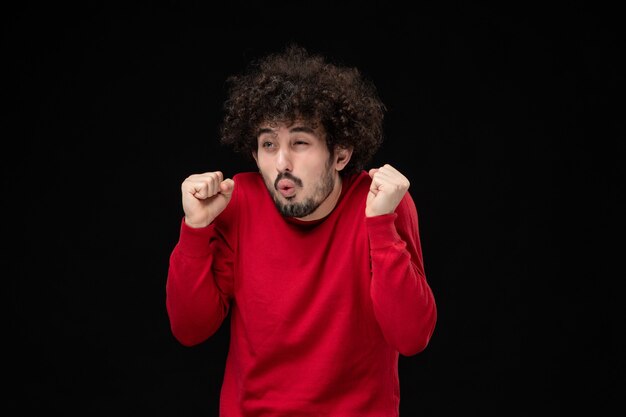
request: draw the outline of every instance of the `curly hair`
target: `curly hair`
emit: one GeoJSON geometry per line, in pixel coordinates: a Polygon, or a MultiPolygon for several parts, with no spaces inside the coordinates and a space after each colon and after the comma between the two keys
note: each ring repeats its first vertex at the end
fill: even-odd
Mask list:
{"type": "Polygon", "coordinates": [[[257,130],[262,123],[280,122],[290,124],[299,118],[313,124],[321,123],[326,133],[326,143],[331,153],[336,147],[353,148],[352,158],[341,174],[346,175],[361,171],[377,151],[383,140],[382,122],[386,108],[378,96],[375,86],[356,69],[335,64],[318,55],[309,54],[305,48],[291,43],[282,53],[271,54],[250,64],[247,71],[227,78],[228,92],[224,107],[224,118],[220,127],[220,139],[223,144],[232,146],[235,151],[251,157],[257,150],[257,130]]]}

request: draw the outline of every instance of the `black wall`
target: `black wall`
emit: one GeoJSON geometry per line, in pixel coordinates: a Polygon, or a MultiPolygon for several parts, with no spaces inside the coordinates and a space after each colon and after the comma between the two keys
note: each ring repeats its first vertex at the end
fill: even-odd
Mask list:
{"type": "Polygon", "coordinates": [[[165,285],[169,254],[176,242],[181,219],[180,184],[188,174],[219,169],[229,175],[255,167],[216,143],[226,77],[263,53],[278,51],[290,40],[360,69],[375,82],[389,110],[385,123],[387,140],[371,166],[390,162],[408,176],[419,214],[426,273],[438,303],[439,321],[430,345],[420,355],[400,359],[401,416],[532,416],[591,410],[602,416],[623,408],[624,377],[623,310],[619,305],[623,272],[619,262],[622,246],[617,200],[623,196],[624,174],[623,41],[618,12],[580,2],[552,10],[524,4],[488,7],[401,6],[385,2],[348,6],[335,2],[262,4],[193,2],[156,5],[67,4],[22,2],[3,11],[4,123],[2,147],[2,277],[9,322],[4,335],[9,415],[53,413],[87,416],[216,416],[229,333],[224,325],[213,338],[194,348],[183,347],[172,337],[165,308],[165,285]]]}

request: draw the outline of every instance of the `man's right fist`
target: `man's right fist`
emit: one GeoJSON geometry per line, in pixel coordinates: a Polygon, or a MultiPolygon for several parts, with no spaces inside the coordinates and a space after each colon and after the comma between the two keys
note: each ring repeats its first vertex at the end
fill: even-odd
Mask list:
{"type": "Polygon", "coordinates": [[[181,185],[183,210],[185,214],[185,223],[189,226],[195,228],[206,227],[224,210],[231,198],[235,183],[232,179],[223,179],[223,173],[218,171],[194,174],[186,178],[181,185]]]}

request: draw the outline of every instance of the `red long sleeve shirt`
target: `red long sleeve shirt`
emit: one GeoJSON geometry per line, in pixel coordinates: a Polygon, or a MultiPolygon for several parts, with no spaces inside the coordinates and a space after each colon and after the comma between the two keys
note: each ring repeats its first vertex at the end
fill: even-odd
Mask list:
{"type": "Polygon", "coordinates": [[[278,212],[259,173],[242,173],[234,176],[235,188],[229,205],[211,225],[195,230],[181,223],[179,241],[172,252],[166,288],[166,303],[173,335],[184,345],[190,346],[203,342],[217,330],[231,310],[230,342],[220,400],[221,417],[314,417],[390,417],[399,415],[398,355],[415,355],[427,346],[435,326],[437,313],[433,294],[425,278],[415,205],[408,192],[393,214],[365,218],[365,204],[371,180],[365,171],[344,180],[340,199],[332,212],[320,221],[306,222],[284,217],[278,212]]]}

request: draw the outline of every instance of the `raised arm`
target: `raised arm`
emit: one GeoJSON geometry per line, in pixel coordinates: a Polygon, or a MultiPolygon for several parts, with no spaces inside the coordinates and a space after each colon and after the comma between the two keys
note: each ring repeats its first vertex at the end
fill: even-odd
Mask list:
{"type": "Polygon", "coordinates": [[[188,346],[197,344],[207,339],[217,330],[228,313],[230,300],[232,293],[232,276],[233,254],[230,246],[221,230],[215,225],[214,220],[225,210],[231,199],[234,189],[233,179],[224,179],[220,171],[192,175],[185,180],[181,187],[183,208],[185,213],[180,230],[179,240],[171,253],[166,288],[166,305],[172,333],[181,344],[188,346]]]}
{"type": "Polygon", "coordinates": [[[408,191],[409,181],[398,171],[388,164],[378,169],[369,170],[372,181],[366,207],[366,219],[368,230],[372,263],[372,280],[370,292],[376,317],[387,341],[403,355],[408,356],[418,353],[427,346],[436,324],[437,312],[434,296],[426,280],[420,241],[416,208],[408,191]]]}

